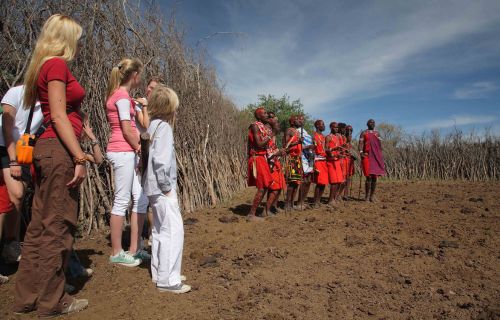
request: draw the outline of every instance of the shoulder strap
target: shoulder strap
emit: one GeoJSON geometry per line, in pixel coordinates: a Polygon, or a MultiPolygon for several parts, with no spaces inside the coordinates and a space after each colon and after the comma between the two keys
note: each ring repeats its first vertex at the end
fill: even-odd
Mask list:
{"type": "Polygon", "coordinates": [[[36,105],[32,105],[30,109],[30,110],[27,123],[24,134],[30,134],[32,120],[34,112],[35,106],[36,105]]]}

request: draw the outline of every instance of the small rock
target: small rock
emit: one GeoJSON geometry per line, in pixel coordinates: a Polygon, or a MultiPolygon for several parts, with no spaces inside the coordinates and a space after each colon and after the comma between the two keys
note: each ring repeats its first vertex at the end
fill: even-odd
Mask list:
{"type": "Polygon", "coordinates": [[[190,258],[194,260],[198,260],[202,258],[203,255],[201,251],[196,250],[192,252],[191,252],[189,256],[190,258]]]}
{"type": "Polygon", "coordinates": [[[355,235],[349,235],[351,236],[346,236],[344,240],[346,244],[348,247],[352,247],[358,245],[363,245],[364,243],[363,239],[355,235]]]}
{"type": "Polygon", "coordinates": [[[199,265],[204,267],[213,266],[217,265],[217,258],[213,256],[206,256],[208,257],[204,257],[199,260],[199,265]]]}
{"type": "Polygon", "coordinates": [[[237,217],[233,215],[234,216],[225,216],[218,219],[220,221],[218,222],[225,223],[234,223],[239,221],[238,217],[237,217]]]}
{"type": "Polygon", "coordinates": [[[193,225],[197,223],[198,221],[198,219],[194,218],[188,218],[184,220],[184,225],[193,225]]]}
{"type": "Polygon", "coordinates": [[[439,248],[459,248],[458,242],[454,241],[442,240],[439,245],[439,248]]]}
{"type": "Polygon", "coordinates": [[[470,208],[465,207],[461,209],[460,212],[464,214],[471,214],[475,212],[476,211],[470,208]]]}
{"type": "Polygon", "coordinates": [[[316,221],[316,218],[314,217],[309,217],[304,220],[307,222],[312,222],[316,221]]]}
{"type": "Polygon", "coordinates": [[[457,304],[459,308],[464,309],[469,309],[474,306],[473,305],[473,304],[469,302],[465,303],[459,303],[457,304]]]}
{"type": "Polygon", "coordinates": [[[468,267],[475,267],[475,265],[473,261],[471,260],[467,260],[466,262],[465,260],[465,265],[468,267]]]}
{"type": "Polygon", "coordinates": [[[469,201],[472,202],[483,202],[483,198],[469,198],[469,201]]]}

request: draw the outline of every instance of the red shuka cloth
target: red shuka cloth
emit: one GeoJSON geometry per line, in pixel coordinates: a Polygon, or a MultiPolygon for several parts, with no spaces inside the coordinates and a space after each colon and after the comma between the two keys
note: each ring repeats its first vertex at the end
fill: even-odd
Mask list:
{"type": "MultiPolygon", "coordinates": [[[[344,176],[342,168],[340,156],[340,152],[336,150],[332,152],[334,157],[328,157],[327,162],[328,172],[330,184],[344,183],[344,176]]],[[[341,139],[338,135],[330,134],[330,141],[328,142],[327,149],[332,149],[341,145],[341,139]]]]}
{"type": "MultiPolygon", "coordinates": [[[[248,171],[247,169],[248,177],[248,186],[255,186],[259,189],[265,189],[269,187],[272,182],[271,172],[267,160],[267,152],[265,148],[257,148],[255,140],[251,128],[249,128],[248,133],[248,171]],[[256,177],[254,177],[254,172],[253,167],[255,162],[256,170],[256,177]]],[[[260,129],[258,134],[265,138],[269,133],[260,121],[254,124],[260,129]]]]}
{"type": "Polygon", "coordinates": [[[367,176],[373,175],[378,176],[385,175],[385,166],[382,151],[381,141],[377,131],[366,130],[362,134],[363,152],[368,154],[368,156],[365,156],[362,161],[362,166],[364,175],[367,176]]]}

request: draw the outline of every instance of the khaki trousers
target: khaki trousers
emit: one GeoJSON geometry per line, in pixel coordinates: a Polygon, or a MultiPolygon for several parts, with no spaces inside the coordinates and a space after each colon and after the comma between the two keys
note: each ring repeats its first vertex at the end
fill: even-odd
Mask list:
{"type": "Polygon", "coordinates": [[[46,316],[58,314],[74,300],[64,291],[65,277],[65,265],[71,252],[77,223],[78,205],[78,188],[70,189],[65,185],[74,177],[74,166],[72,158],[59,139],[38,139],[34,152],[34,162],[36,173],[36,179],[35,194],[32,209],[32,219],[27,229],[16,279],[14,311],[21,312],[27,312],[37,309],[39,316],[46,316]]]}

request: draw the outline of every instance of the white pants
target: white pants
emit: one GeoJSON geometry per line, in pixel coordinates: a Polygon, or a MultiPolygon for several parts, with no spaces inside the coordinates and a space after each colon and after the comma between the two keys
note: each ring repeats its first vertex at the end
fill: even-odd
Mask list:
{"type": "Polygon", "coordinates": [[[148,199],[143,193],[139,178],[139,174],[136,170],[138,159],[134,152],[108,152],[107,157],[113,165],[115,182],[115,196],[112,210],[112,214],[120,216],[125,216],[132,196],[133,203],[132,212],[143,214],[147,213],[148,199]]]}
{"type": "Polygon", "coordinates": [[[152,281],[157,283],[157,286],[174,286],[181,283],[181,268],[183,248],[184,236],[183,220],[180,211],[176,191],[172,190],[168,195],[157,195],[149,197],[150,204],[153,211],[152,246],[151,265],[152,281]]]}

